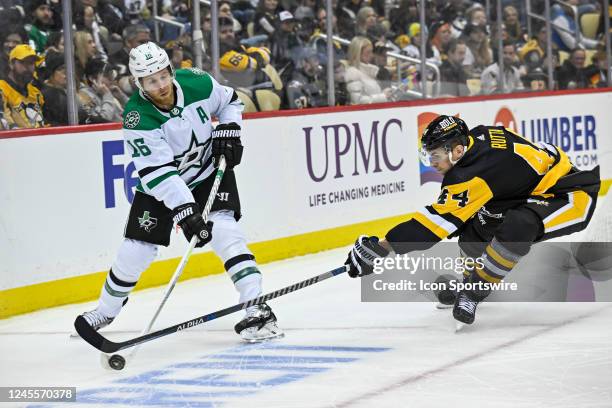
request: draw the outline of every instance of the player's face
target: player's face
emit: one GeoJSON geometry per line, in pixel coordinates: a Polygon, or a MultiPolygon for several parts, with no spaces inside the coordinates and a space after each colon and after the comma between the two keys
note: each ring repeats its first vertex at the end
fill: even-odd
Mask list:
{"type": "Polygon", "coordinates": [[[149,97],[156,103],[162,105],[170,105],[173,101],[174,96],[173,87],[172,76],[168,69],[165,69],[154,74],[148,76],[142,79],[142,84],[143,88],[149,97]]]}
{"type": "Polygon", "coordinates": [[[453,166],[449,159],[447,150],[443,146],[434,150],[428,151],[430,163],[431,167],[435,168],[439,173],[444,174],[453,166]]]}

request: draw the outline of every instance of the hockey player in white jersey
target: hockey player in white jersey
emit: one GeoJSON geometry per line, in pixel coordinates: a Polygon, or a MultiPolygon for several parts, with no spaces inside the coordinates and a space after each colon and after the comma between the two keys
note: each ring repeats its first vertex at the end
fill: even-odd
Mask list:
{"type": "MultiPolygon", "coordinates": [[[[188,241],[195,235],[200,239],[196,247],[201,247],[209,242],[215,253],[223,260],[225,268],[240,295],[239,302],[245,302],[258,296],[262,293],[261,275],[253,255],[247,247],[244,235],[237,223],[241,215],[240,204],[233,167],[240,163],[243,149],[240,139],[243,106],[233,89],[219,84],[206,72],[196,69],[182,69],[175,72],[165,51],[154,43],[148,42],[130,51],[129,68],[139,89],[129,100],[124,111],[123,134],[140,179],[125,229],[125,236],[103,286],[97,308],[82,315],[95,330],[109,325],[119,313],[142,273],[156,257],[159,245],[168,246],[174,222],[180,227],[188,241]],[[227,167],[209,216],[209,221],[205,222],[201,213],[214,182],[215,166],[221,155],[225,155],[227,167]],[[214,129],[211,122],[213,115],[219,119],[219,125],[214,129]]],[[[276,317],[268,305],[262,304],[247,308],[245,317],[234,328],[245,341],[259,341],[283,336],[276,324],[276,317]]]]}

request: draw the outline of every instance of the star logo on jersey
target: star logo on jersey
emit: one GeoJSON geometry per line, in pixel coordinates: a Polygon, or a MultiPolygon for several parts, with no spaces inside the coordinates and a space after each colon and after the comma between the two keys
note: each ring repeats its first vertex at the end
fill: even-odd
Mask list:
{"type": "Polygon", "coordinates": [[[203,160],[206,149],[211,141],[209,140],[200,144],[193,131],[189,147],[181,154],[173,158],[179,163],[177,167],[179,174],[183,174],[192,168],[201,168],[203,164],[203,160]]]}
{"type": "Polygon", "coordinates": [[[149,211],[144,211],[142,217],[138,217],[139,224],[141,228],[142,228],[147,232],[149,232],[157,226],[157,218],[151,217],[149,211]]]}
{"type": "Polygon", "coordinates": [[[139,112],[135,111],[131,111],[125,115],[124,126],[127,128],[132,129],[136,127],[139,123],[140,119],[140,115],[139,112]]]}

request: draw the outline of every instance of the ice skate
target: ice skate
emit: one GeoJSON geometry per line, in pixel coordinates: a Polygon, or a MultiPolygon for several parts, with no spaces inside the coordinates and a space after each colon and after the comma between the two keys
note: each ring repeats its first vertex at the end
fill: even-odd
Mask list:
{"type": "Polygon", "coordinates": [[[81,315],[96,331],[111,324],[115,317],[110,317],[106,316],[101,313],[95,308],[94,310],[86,312],[81,315]]]}
{"type": "Polygon", "coordinates": [[[453,312],[453,317],[459,322],[465,324],[471,324],[475,321],[476,309],[479,302],[475,300],[465,291],[461,291],[458,295],[454,305],[453,312]]]}
{"type": "Polygon", "coordinates": [[[235,331],[247,342],[259,342],[283,337],[284,333],[278,328],[276,317],[269,306],[266,303],[254,306],[248,309],[245,317],[235,325],[235,331]]]}

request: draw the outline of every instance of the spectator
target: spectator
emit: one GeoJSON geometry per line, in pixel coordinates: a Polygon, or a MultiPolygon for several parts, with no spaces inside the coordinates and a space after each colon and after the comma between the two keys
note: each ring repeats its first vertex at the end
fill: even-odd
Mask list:
{"type": "Polygon", "coordinates": [[[482,25],[478,26],[470,24],[466,26],[464,33],[464,40],[467,47],[465,58],[463,62],[468,77],[479,78],[483,70],[493,62],[492,53],[486,31],[486,27],[482,25]]]}
{"type": "MultiPolygon", "coordinates": [[[[305,46],[304,42],[299,38],[296,32],[296,20],[290,11],[281,11],[279,14],[279,28],[272,34],[271,49],[271,53],[273,65],[280,70],[286,68],[292,69],[290,66],[293,60],[301,48],[305,46]]],[[[288,78],[292,74],[288,72],[288,78]]]]}
{"type": "Polygon", "coordinates": [[[109,33],[107,28],[100,24],[101,23],[98,19],[93,7],[88,5],[78,5],[75,11],[74,24],[78,31],[86,31],[91,34],[97,49],[99,55],[107,59],[106,51],[109,37],[109,33]]]}
{"type": "Polygon", "coordinates": [[[24,44],[27,39],[27,34],[24,29],[24,28],[18,25],[11,25],[5,32],[3,29],[3,34],[1,38],[2,46],[2,51],[0,55],[0,79],[5,79],[9,71],[9,55],[13,48],[19,44],[24,44]]]}
{"type": "MultiPolygon", "coordinates": [[[[99,58],[95,58],[88,61],[85,70],[84,84],[78,91],[79,100],[88,116],[87,123],[114,122],[121,122],[123,109],[122,104],[116,99],[111,90],[113,85],[107,74],[112,70],[104,60],[99,58]]],[[[116,93],[121,92],[117,86],[113,86],[116,93]]],[[[127,103],[127,97],[123,96],[122,97],[127,103]]]]}
{"type": "Polygon", "coordinates": [[[351,104],[365,104],[388,101],[392,94],[392,90],[389,88],[382,90],[376,78],[379,68],[371,63],[373,56],[373,47],[371,41],[364,37],[358,36],[351,41],[349,46],[348,55],[349,66],[346,71],[345,75],[351,104]]]}
{"type": "Polygon", "coordinates": [[[247,87],[267,81],[268,77],[261,70],[267,66],[270,62],[270,52],[267,48],[261,47],[245,47],[238,42],[233,31],[233,24],[232,20],[225,18],[219,18],[220,65],[223,75],[233,87],[247,87]]]}
{"type": "Polygon", "coordinates": [[[358,11],[364,6],[368,4],[362,0],[340,0],[334,13],[338,19],[338,25],[339,35],[344,38],[351,38],[355,36],[355,27],[358,11]]]}
{"type": "Polygon", "coordinates": [[[546,55],[547,43],[546,27],[543,23],[536,31],[534,37],[522,46],[519,51],[519,57],[521,62],[526,65],[527,69],[530,70],[539,67],[544,68],[543,65],[544,59],[546,55]]]}
{"type": "Polygon", "coordinates": [[[232,3],[232,13],[233,17],[239,21],[243,27],[246,27],[249,23],[254,21],[255,9],[253,5],[250,1],[246,0],[237,0],[232,3]]]}
{"type": "Polygon", "coordinates": [[[265,34],[271,37],[276,29],[278,28],[279,23],[278,19],[280,11],[283,11],[278,5],[278,0],[260,0],[259,4],[258,4],[254,18],[254,35],[265,34]]]}
{"type": "Polygon", "coordinates": [[[505,25],[506,29],[508,33],[508,40],[515,44],[521,44],[525,42],[524,35],[524,31],[520,23],[519,18],[519,14],[517,10],[514,6],[509,5],[503,8],[503,21],[505,25]]]}
{"type": "Polygon", "coordinates": [[[13,48],[9,55],[9,70],[6,80],[0,80],[0,97],[3,102],[3,106],[4,118],[10,128],[37,128],[46,126],[42,112],[44,105],[44,98],[39,89],[32,84],[34,76],[35,64],[38,58],[35,51],[31,46],[24,44],[20,44],[13,48]]]}
{"type": "MultiPolygon", "coordinates": [[[[129,25],[141,24],[143,21],[143,16],[146,10],[147,2],[139,0],[124,0],[123,3],[125,7],[124,15],[124,19],[128,22],[129,25]]],[[[170,3],[166,1],[158,2],[161,6],[160,14],[164,14],[167,7],[170,6],[170,3]]]]}
{"type": "Polygon", "coordinates": [[[548,89],[548,77],[545,73],[541,67],[537,66],[528,71],[528,73],[523,78],[523,83],[525,88],[530,91],[542,91],[548,89]]]}
{"type": "Polygon", "coordinates": [[[448,57],[442,64],[440,67],[441,85],[441,95],[464,96],[469,95],[469,90],[467,86],[467,76],[464,70],[464,60],[466,55],[467,49],[465,42],[461,39],[454,39],[450,41],[448,48],[448,57]]]}
{"type": "Polygon", "coordinates": [[[585,68],[585,74],[588,80],[587,87],[596,88],[602,88],[607,87],[607,79],[610,72],[608,72],[607,67],[606,54],[604,50],[599,50],[593,55],[592,60],[592,64],[585,68]]]}
{"type": "Polygon", "coordinates": [[[74,35],[75,52],[76,62],[75,69],[78,81],[79,80],[84,77],[83,76],[87,62],[96,56],[97,51],[95,43],[91,34],[85,31],[77,31],[74,35]]]}
{"type": "MultiPolygon", "coordinates": [[[[421,38],[421,29],[419,23],[413,23],[409,26],[408,33],[410,43],[405,47],[401,50],[408,56],[414,58],[420,58],[421,38]]],[[[429,44],[426,45],[429,46],[429,44]]]]}
{"type": "Polygon", "coordinates": [[[570,53],[570,57],[555,71],[559,89],[563,90],[568,89],[586,88],[588,83],[584,66],[585,66],[586,54],[585,50],[577,48],[570,53]]]}
{"type": "Polygon", "coordinates": [[[133,48],[150,41],[150,30],[145,25],[140,24],[136,25],[131,25],[125,28],[122,33],[123,43],[123,47],[109,57],[109,62],[116,67],[120,76],[129,76],[128,64],[129,60],[129,53],[133,48]]]}
{"type": "Polygon", "coordinates": [[[165,49],[170,59],[172,66],[176,69],[193,68],[193,62],[189,56],[185,54],[184,48],[181,42],[177,41],[170,41],[166,44],[165,49]]]}
{"type": "Polygon", "coordinates": [[[83,5],[93,7],[96,13],[96,18],[101,21],[103,26],[107,27],[110,33],[114,33],[117,37],[121,38],[120,36],[126,26],[126,15],[124,3],[123,1],[115,0],[80,0],[83,5]]]}
{"type": "Polygon", "coordinates": [[[486,27],[488,23],[485,8],[479,3],[474,3],[466,12],[466,24],[470,24],[475,25],[484,26],[486,27]]]}
{"type": "Polygon", "coordinates": [[[49,30],[53,24],[53,13],[51,9],[49,0],[26,0],[25,5],[26,18],[29,19],[29,23],[25,25],[25,30],[27,31],[30,43],[35,49],[37,53],[41,54],[44,52],[49,30]]]}
{"type": "MultiPolygon", "coordinates": [[[[310,40],[310,44],[316,49],[319,54],[319,59],[322,64],[327,65],[327,40],[318,36],[322,34],[326,35],[326,18],[327,14],[325,8],[318,8],[316,15],[316,27],[314,27],[310,40]]],[[[335,55],[337,60],[345,58],[345,53],[341,44],[336,41],[333,41],[335,55]]],[[[338,33],[337,20],[336,15],[332,15],[332,33],[338,33]]]]}
{"type": "Polygon", "coordinates": [[[240,22],[233,16],[232,9],[232,3],[227,0],[223,0],[218,3],[218,16],[219,18],[223,17],[231,19],[233,21],[234,27],[233,26],[234,33],[240,33],[242,30],[242,26],[240,22]]]}
{"type": "Polygon", "coordinates": [[[387,55],[389,49],[384,42],[375,42],[373,48],[373,64],[379,68],[377,73],[376,78],[382,88],[386,88],[390,87],[393,79],[390,71],[387,67],[388,60],[387,55]]]}
{"type": "Polygon", "coordinates": [[[435,61],[436,64],[440,65],[446,54],[448,45],[451,39],[452,39],[451,34],[450,25],[442,20],[443,21],[438,21],[431,26],[430,34],[431,44],[433,52],[432,61],[435,61]]]}
{"type": "Polygon", "coordinates": [[[372,7],[362,7],[359,11],[357,15],[356,24],[356,35],[367,37],[368,35],[368,31],[373,28],[376,24],[377,20],[377,15],[372,7]]]}
{"type": "Polygon", "coordinates": [[[498,63],[496,62],[485,69],[481,75],[481,90],[483,94],[503,93],[510,93],[520,91],[524,89],[520,76],[519,70],[515,65],[518,60],[514,43],[506,42],[503,46],[504,80],[504,89],[502,90],[499,82],[500,74],[500,68],[498,63]]]}
{"type": "Polygon", "coordinates": [[[287,104],[290,109],[301,109],[305,108],[327,106],[327,102],[326,85],[322,77],[324,73],[319,61],[317,52],[311,48],[303,48],[300,54],[296,59],[296,68],[293,72],[292,78],[287,84],[286,88],[287,104]]]}
{"type": "MultiPolygon", "coordinates": [[[[402,53],[413,58],[420,59],[421,51],[421,31],[419,23],[412,23],[409,28],[410,44],[402,49],[402,53]]],[[[412,89],[416,90],[420,81],[420,68],[412,64],[402,69],[403,73],[401,78],[404,78],[403,82],[406,83],[408,89],[412,89]]],[[[427,61],[435,64],[436,60],[433,58],[433,50],[428,40],[426,46],[426,51],[427,61]]],[[[434,71],[430,68],[427,68],[427,75],[429,81],[434,77],[434,71]]]]}
{"type": "Polygon", "coordinates": [[[49,52],[55,52],[63,54],[64,52],[64,40],[63,31],[56,31],[49,34],[47,45],[45,52],[45,54],[49,52]]]}
{"type": "MultiPolygon", "coordinates": [[[[67,90],[67,79],[63,53],[58,53],[50,50],[45,57],[45,66],[44,70],[45,74],[42,90],[45,102],[43,109],[43,114],[46,123],[52,126],[60,126],[69,125],[67,105],[68,107],[67,90]]],[[[86,122],[82,121],[85,117],[84,111],[79,110],[78,116],[81,124],[86,122]]]]}
{"type": "Polygon", "coordinates": [[[419,21],[418,9],[416,0],[401,0],[399,6],[399,7],[392,9],[389,15],[392,30],[396,36],[409,34],[409,29],[410,25],[419,21]]]}
{"type": "Polygon", "coordinates": [[[471,0],[448,0],[442,4],[440,8],[441,19],[449,23],[449,26],[451,38],[458,38],[460,35],[464,27],[466,22],[464,13],[474,4],[471,0]]]}
{"type": "Polygon", "coordinates": [[[559,50],[568,52],[581,46],[587,49],[594,49],[597,45],[597,41],[583,36],[580,32],[580,28],[576,26],[574,17],[577,10],[578,0],[568,0],[569,6],[566,5],[554,4],[551,9],[553,28],[552,39],[559,49],[559,50]],[[577,32],[580,36],[580,42],[575,41],[577,32]],[[562,29],[570,30],[570,32],[562,31],[562,29]]]}
{"type": "MultiPolygon", "coordinates": [[[[314,11],[317,10],[317,0],[300,0],[298,6],[293,13],[297,21],[301,21],[307,19],[315,19],[315,15],[314,11]]],[[[289,10],[288,7],[284,9],[289,10]]]]}
{"type": "Polygon", "coordinates": [[[346,77],[346,60],[336,60],[334,67],[334,74],[335,96],[335,102],[336,106],[344,106],[349,105],[350,101],[350,96],[347,88],[346,77]]]}

